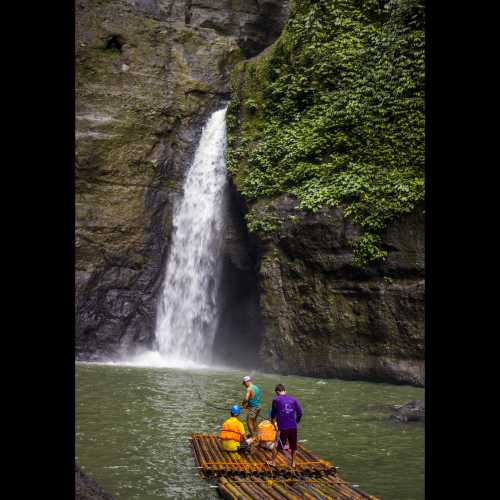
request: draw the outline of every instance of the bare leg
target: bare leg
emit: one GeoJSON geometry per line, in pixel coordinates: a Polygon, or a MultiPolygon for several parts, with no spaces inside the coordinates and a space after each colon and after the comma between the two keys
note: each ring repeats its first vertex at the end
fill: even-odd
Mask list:
{"type": "Polygon", "coordinates": [[[276,466],[276,460],[278,449],[277,451],[277,446],[275,446],[272,451],[272,457],[271,461],[266,462],[268,463],[268,465],[276,466]]]}
{"type": "Polygon", "coordinates": [[[247,439],[246,440],[246,441],[249,446],[249,451],[251,454],[255,450],[256,442],[255,444],[256,439],[255,437],[251,437],[247,439]]]}
{"type": "Polygon", "coordinates": [[[247,423],[249,431],[252,437],[255,437],[256,433],[255,432],[255,418],[253,417],[247,416],[247,423]]]}
{"type": "Polygon", "coordinates": [[[293,468],[295,468],[295,450],[291,450],[291,455],[292,459],[291,466],[293,468]]]}

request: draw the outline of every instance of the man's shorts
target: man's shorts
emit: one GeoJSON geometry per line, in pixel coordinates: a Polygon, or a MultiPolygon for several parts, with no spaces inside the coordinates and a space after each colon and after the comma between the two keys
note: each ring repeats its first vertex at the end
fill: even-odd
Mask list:
{"type": "Polygon", "coordinates": [[[297,428],[293,428],[291,429],[286,429],[280,430],[280,436],[279,436],[281,443],[278,444],[278,449],[282,450],[282,446],[285,446],[287,441],[288,441],[291,450],[296,452],[297,448],[297,428]]]}
{"type": "Polygon", "coordinates": [[[249,446],[244,438],[242,437],[240,440],[240,444],[238,449],[236,451],[240,452],[245,453],[249,451],[249,446]]]}
{"type": "Polygon", "coordinates": [[[256,419],[261,409],[260,407],[248,407],[247,415],[247,419],[250,418],[256,419]]]}

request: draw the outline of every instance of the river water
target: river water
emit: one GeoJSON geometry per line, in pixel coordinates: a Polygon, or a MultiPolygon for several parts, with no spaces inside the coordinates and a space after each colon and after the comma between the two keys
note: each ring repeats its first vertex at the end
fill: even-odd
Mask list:
{"type": "MultiPolygon", "coordinates": [[[[118,499],[204,499],[219,498],[213,484],[197,476],[188,440],[191,432],[216,432],[226,416],[225,412],[209,407],[199,398],[198,391],[215,405],[228,407],[241,401],[244,392],[240,380],[245,373],[236,370],[152,368],[76,363],[76,460],[86,472],[118,499]]],[[[304,415],[299,427],[299,438],[305,446],[339,467],[339,475],[364,490],[385,500],[420,500],[424,498],[424,425],[420,423],[397,424],[388,420],[393,405],[424,398],[424,388],[364,382],[252,373],[255,382],[263,391],[263,411],[269,409],[274,385],[281,382],[303,407],[304,415]]]]}

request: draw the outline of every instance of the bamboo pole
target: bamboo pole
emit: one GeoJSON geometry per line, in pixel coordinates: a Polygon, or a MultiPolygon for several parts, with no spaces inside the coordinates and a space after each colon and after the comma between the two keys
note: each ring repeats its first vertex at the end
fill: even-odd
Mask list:
{"type": "Polygon", "coordinates": [[[346,481],[342,480],[336,483],[337,489],[339,492],[348,498],[363,498],[352,489],[346,481]]]}
{"type": "Polygon", "coordinates": [[[347,494],[347,498],[351,497],[350,492],[347,492],[340,482],[336,481],[330,481],[330,478],[325,478],[330,485],[334,492],[340,495],[344,498],[345,498],[347,494]]]}
{"type": "Polygon", "coordinates": [[[304,498],[308,500],[316,500],[318,499],[309,493],[306,488],[304,488],[302,484],[296,483],[298,484],[294,484],[293,488],[301,493],[301,498],[304,498]]]}
{"type": "Polygon", "coordinates": [[[203,469],[205,461],[203,457],[203,453],[201,449],[200,445],[197,439],[193,439],[192,442],[193,449],[195,453],[196,459],[197,457],[198,466],[201,466],[203,469]]]}
{"type": "Polygon", "coordinates": [[[334,468],[334,465],[330,462],[322,459],[317,456],[317,455],[301,445],[299,445],[299,447],[304,454],[305,456],[309,458],[309,461],[316,462],[320,462],[317,465],[327,470],[334,468]]]}
{"type": "Polygon", "coordinates": [[[311,490],[319,496],[327,499],[331,500],[331,497],[319,487],[318,486],[317,484],[315,485],[307,483],[305,483],[311,490]]]}
{"type": "Polygon", "coordinates": [[[332,470],[333,466],[330,462],[320,459],[316,456],[315,456],[307,450],[301,446],[301,458],[303,457],[304,461],[309,462],[317,462],[313,463],[306,464],[313,470],[319,473],[328,471],[332,470]]]}
{"type": "MultiPolygon", "coordinates": [[[[245,484],[243,483],[238,483],[238,486],[244,491],[249,494],[250,494],[251,498],[255,499],[256,498],[262,498],[262,495],[259,490],[259,488],[256,484],[255,486],[250,483],[245,484]]],[[[267,496],[266,494],[266,498],[269,498],[268,494],[267,496]]]]}
{"type": "MultiPolygon", "coordinates": [[[[265,483],[264,481],[258,480],[252,478],[251,482],[249,484],[254,492],[254,498],[261,500],[273,500],[277,498],[277,494],[270,491],[270,486],[265,483]]],[[[279,498],[283,500],[281,496],[279,498]]]]}
{"type": "Polygon", "coordinates": [[[335,490],[332,488],[330,484],[326,482],[323,478],[319,478],[321,479],[311,481],[305,480],[303,481],[307,484],[313,483],[314,484],[318,484],[318,486],[321,486],[322,491],[325,491],[328,495],[333,496],[337,494],[335,490]]]}
{"type": "Polygon", "coordinates": [[[283,486],[275,482],[274,484],[273,482],[273,488],[275,488],[282,495],[288,500],[300,500],[300,497],[298,497],[294,495],[290,492],[286,490],[287,486],[283,487],[283,486]]]}
{"type": "Polygon", "coordinates": [[[200,457],[202,461],[202,465],[206,471],[210,471],[211,467],[206,463],[209,461],[208,453],[207,455],[205,448],[205,445],[202,439],[197,439],[196,442],[200,452],[200,457]]]}
{"type": "Polygon", "coordinates": [[[354,494],[348,489],[339,484],[337,484],[335,488],[335,491],[343,498],[359,498],[358,496],[354,494]]]}
{"type": "Polygon", "coordinates": [[[255,488],[253,488],[252,479],[250,478],[245,478],[245,476],[238,476],[238,475],[232,478],[231,479],[232,483],[236,485],[246,491],[251,493],[252,498],[255,498],[256,493],[254,492],[255,488]]]}
{"type": "Polygon", "coordinates": [[[369,500],[378,500],[377,498],[373,496],[358,488],[359,487],[350,486],[350,487],[364,498],[368,499],[369,500]]]}
{"type": "MultiPolygon", "coordinates": [[[[268,499],[272,500],[275,498],[272,493],[272,492],[269,491],[271,487],[270,486],[265,480],[262,480],[258,485],[258,490],[260,495],[265,495],[265,498],[268,499]]],[[[259,498],[261,497],[256,497],[259,498]]]]}
{"type": "Polygon", "coordinates": [[[202,449],[201,449],[199,441],[196,439],[192,440],[193,448],[197,457],[199,465],[202,466],[203,466],[204,461],[202,449]]]}
{"type": "Polygon", "coordinates": [[[227,468],[231,469],[231,465],[224,465],[223,462],[228,462],[227,457],[225,457],[220,449],[216,440],[215,436],[208,436],[207,440],[208,442],[208,446],[214,457],[216,461],[220,463],[219,468],[221,471],[230,472],[227,468]]]}
{"type": "Polygon", "coordinates": [[[268,457],[266,451],[261,448],[256,448],[255,453],[254,451],[254,456],[259,462],[262,473],[266,473],[272,476],[274,472],[271,466],[269,466],[266,462],[271,459],[271,456],[268,457]]]}
{"type": "Polygon", "coordinates": [[[221,455],[225,458],[225,461],[229,462],[227,466],[232,471],[236,473],[242,471],[242,467],[240,463],[236,460],[235,456],[236,452],[232,452],[224,451],[225,450],[221,451],[221,455]]]}
{"type": "Polygon", "coordinates": [[[253,486],[256,492],[256,498],[261,499],[261,498],[269,500],[273,500],[275,497],[270,494],[269,491],[270,486],[265,479],[260,479],[249,478],[248,480],[253,486]]]}
{"type": "Polygon", "coordinates": [[[274,499],[277,500],[283,500],[287,498],[285,497],[283,497],[278,491],[273,489],[273,486],[266,485],[262,485],[262,486],[269,495],[270,496],[274,499]]]}
{"type": "MultiPolygon", "coordinates": [[[[272,490],[272,486],[267,485],[265,480],[256,479],[252,478],[248,478],[248,479],[244,481],[254,492],[255,497],[252,497],[256,499],[281,500],[286,500],[286,497],[284,497],[277,492],[272,490]]],[[[243,486],[243,483],[240,484],[243,486]]]]}
{"type": "Polygon", "coordinates": [[[231,494],[233,494],[235,499],[250,500],[252,500],[252,498],[238,491],[238,490],[228,479],[224,477],[220,477],[219,479],[219,483],[223,485],[231,494]]]}
{"type": "Polygon", "coordinates": [[[326,481],[324,477],[323,477],[320,479],[322,488],[326,491],[331,495],[337,495],[339,494],[337,490],[336,491],[335,486],[334,484],[327,481],[326,481]]]}
{"type": "Polygon", "coordinates": [[[240,472],[245,475],[249,474],[248,473],[246,469],[245,464],[241,455],[236,453],[236,454],[238,457],[238,459],[231,454],[232,455],[231,457],[233,460],[237,465],[238,472],[240,472]]]}
{"type": "MultiPolygon", "coordinates": [[[[216,462],[218,461],[211,451],[209,443],[208,443],[204,440],[200,440],[200,443],[203,449],[204,453],[207,458],[207,462],[216,462]]],[[[223,471],[223,468],[216,463],[211,463],[207,465],[209,465],[209,469],[217,474],[219,471],[223,471]]]]}
{"type": "Polygon", "coordinates": [[[259,476],[261,475],[261,468],[260,461],[256,460],[254,457],[249,454],[247,454],[245,458],[248,463],[249,471],[259,476]]]}
{"type": "Polygon", "coordinates": [[[234,496],[221,484],[219,482],[218,487],[219,493],[220,493],[222,497],[228,500],[234,500],[234,496]]]}
{"type": "Polygon", "coordinates": [[[296,488],[294,484],[292,483],[288,483],[287,486],[288,490],[293,494],[294,494],[300,498],[305,498],[303,494],[303,492],[296,488]]]}

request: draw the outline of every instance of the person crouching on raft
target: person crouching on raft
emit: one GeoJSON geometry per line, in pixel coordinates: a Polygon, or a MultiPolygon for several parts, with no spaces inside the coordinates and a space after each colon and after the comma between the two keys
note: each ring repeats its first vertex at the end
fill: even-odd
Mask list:
{"type": "Polygon", "coordinates": [[[240,411],[240,407],[237,405],[233,405],[230,410],[230,418],[224,421],[219,434],[219,438],[221,441],[223,449],[228,452],[247,451],[249,446],[254,440],[253,438],[245,439],[245,430],[243,424],[239,419],[240,411]]]}
{"type": "Polygon", "coordinates": [[[258,426],[257,434],[258,442],[258,446],[259,446],[267,450],[272,450],[276,447],[277,443],[277,429],[275,424],[271,420],[272,410],[269,409],[268,418],[263,420],[258,426]]]}
{"type": "Polygon", "coordinates": [[[254,384],[253,384],[250,376],[244,376],[241,383],[247,388],[246,394],[242,402],[242,407],[248,409],[247,418],[247,424],[250,435],[255,438],[257,437],[257,430],[256,419],[260,412],[260,400],[261,390],[254,384]]]}
{"type": "Polygon", "coordinates": [[[274,397],[272,403],[271,418],[277,421],[278,431],[279,429],[278,446],[273,451],[272,460],[268,463],[274,466],[278,450],[282,450],[288,440],[291,453],[291,467],[295,468],[295,453],[297,449],[297,425],[300,421],[303,413],[301,408],[297,400],[287,394],[285,388],[282,384],[278,384],[275,389],[276,397],[274,397]]]}

